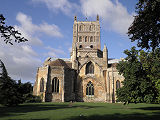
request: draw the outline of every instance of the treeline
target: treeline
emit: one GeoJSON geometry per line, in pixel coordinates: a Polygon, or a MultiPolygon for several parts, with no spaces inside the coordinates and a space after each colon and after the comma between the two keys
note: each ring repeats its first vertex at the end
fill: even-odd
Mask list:
{"type": "Polygon", "coordinates": [[[21,104],[25,102],[41,102],[41,98],[38,96],[36,96],[32,95],[33,88],[32,84],[28,82],[26,83],[22,83],[21,80],[17,80],[19,81],[17,82],[11,78],[8,74],[7,69],[6,69],[4,64],[0,59],[0,72],[1,70],[0,77],[0,104],[7,106],[15,106],[19,104],[21,104]]]}
{"type": "Polygon", "coordinates": [[[160,1],[158,0],[139,0],[139,1],[136,6],[136,9],[137,15],[136,15],[132,24],[129,28],[128,30],[128,34],[132,42],[137,41],[137,50],[136,47],[132,47],[131,50],[125,50],[124,53],[128,56],[116,66],[120,74],[124,76],[123,86],[119,89],[116,91],[117,97],[117,101],[124,102],[124,104],[129,103],[160,103],[160,13],[160,1]]]}

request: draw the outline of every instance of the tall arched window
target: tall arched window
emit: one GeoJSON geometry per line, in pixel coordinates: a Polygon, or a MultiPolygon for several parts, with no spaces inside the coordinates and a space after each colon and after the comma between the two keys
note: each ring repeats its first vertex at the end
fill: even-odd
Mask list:
{"type": "Polygon", "coordinates": [[[120,81],[118,79],[116,82],[116,90],[120,88],[120,81]]]}
{"type": "Polygon", "coordinates": [[[44,92],[44,78],[41,78],[40,83],[40,92],[44,92]]]}
{"type": "Polygon", "coordinates": [[[80,36],[79,38],[79,42],[82,42],[82,37],[80,36]]]}
{"type": "Polygon", "coordinates": [[[89,81],[86,87],[86,95],[90,96],[94,96],[94,87],[91,81],[89,81]]]}
{"type": "Polygon", "coordinates": [[[79,26],[79,31],[82,31],[82,25],[79,26]]]}
{"type": "Polygon", "coordinates": [[[94,74],[94,66],[92,62],[89,62],[86,66],[86,74],[94,74]]]}
{"type": "Polygon", "coordinates": [[[90,38],[90,42],[93,42],[93,37],[91,36],[90,38]]]}
{"type": "Polygon", "coordinates": [[[87,36],[85,36],[85,42],[87,42],[87,36]]]}
{"type": "Polygon", "coordinates": [[[55,77],[54,79],[53,77],[52,84],[52,92],[58,93],[59,91],[59,81],[57,77],[55,77]]]}

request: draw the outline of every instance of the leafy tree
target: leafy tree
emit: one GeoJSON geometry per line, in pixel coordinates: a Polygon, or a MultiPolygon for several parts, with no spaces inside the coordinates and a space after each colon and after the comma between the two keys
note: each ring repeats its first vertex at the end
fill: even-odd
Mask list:
{"type": "Polygon", "coordinates": [[[7,106],[13,106],[17,105],[21,103],[28,102],[41,102],[41,99],[38,97],[36,97],[32,95],[32,91],[33,87],[32,87],[31,83],[27,82],[28,83],[21,83],[21,81],[20,79],[17,83],[16,81],[11,79],[8,75],[7,71],[3,62],[0,59],[0,68],[2,69],[0,75],[0,104],[7,106]]]}
{"type": "Polygon", "coordinates": [[[11,79],[8,75],[7,71],[3,62],[1,60],[0,63],[0,68],[2,69],[2,73],[0,75],[1,75],[0,78],[0,104],[8,106],[17,105],[19,103],[19,99],[17,97],[16,82],[11,79]]]}
{"type": "Polygon", "coordinates": [[[145,48],[149,50],[151,48],[153,50],[160,46],[160,0],[139,0],[139,1],[136,6],[136,11],[137,15],[136,15],[132,24],[129,28],[128,31],[128,35],[129,35],[132,42],[135,41],[139,42],[137,44],[138,47],[145,48]]]}
{"type": "Polygon", "coordinates": [[[117,66],[119,73],[123,75],[125,79],[124,79],[123,83],[123,87],[122,87],[118,90],[117,91],[117,101],[120,101],[126,103],[124,104],[133,102],[135,103],[144,102],[151,103],[156,101],[157,93],[157,89],[155,88],[155,84],[149,76],[148,78],[148,73],[146,70],[145,66],[141,60],[143,58],[147,59],[146,58],[146,55],[143,54],[146,52],[142,51],[140,52],[134,48],[133,46],[129,52],[129,50],[125,50],[124,52],[127,56],[124,61],[121,61],[117,66]]]}
{"type": "Polygon", "coordinates": [[[14,27],[5,25],[5,19],[3,15],[1,13],[0,15],[0,34],[3,39],[4,37],[4,41],[7,43],[10,43],[12,46],[13,44],[12,40],[15,40],[15,42],[19,42],[17,43],[28,41],[26,38],[19,36],[22,34],[20,33],[16,30],[15,29],[14,27]]]}

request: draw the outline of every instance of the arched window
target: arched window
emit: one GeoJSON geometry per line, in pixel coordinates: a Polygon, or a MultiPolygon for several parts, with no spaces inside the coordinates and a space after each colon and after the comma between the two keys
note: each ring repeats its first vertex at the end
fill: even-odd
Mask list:
{"type": "Polygon", "coordinates": [[[79,42],[82,42],[82,37],[80,36],[79,38],[79,42]]]}
{"type": "Polygon", "coordinates": [[[92,62],[89,62],[86,66],[86,74],[94,74],[94,66],[92,62]]]}
{"type": "Polygon", "coordinates": [[[92,30],[92,26],[90,25],[89,27],[89,31],[91,31],[92,30]]]}
{"type": "Polygon", "coordinates": [[[90,42],[93,42],[93,37],[91,36],[90,38],[90,42]]]}
{"type": "Polygon", "coordinates": [[[41,78],[40,83],[40,92],[44,92],[44,78],[41,78]]]}
{"type": "Polygon", "coordinates": [[[116,82],[116,90],[120,88],[120,81],[118,79],[116,82]]]}
{"type": "Polygon", "coordinates": [[[52,92],[58,93],[59,91],[59,81],[57,77],[55,77],[54,79],[53,77],[52,84],[52,92]]]}
{"type": "Polygon", "coordinates": [[[79,26],[79,31],[82,31],[82,25],[79,26]]]}
{"type": "Polygon", "coordinates": [[[86,95],[89,96],[94,96],[94,87],[91,81],[89,81],[86,87],[86,95]]]}
{"type": "Polygon", "coordinates": [[[87,35],[85,38],[85,42],[87,42],[87,35]]]}

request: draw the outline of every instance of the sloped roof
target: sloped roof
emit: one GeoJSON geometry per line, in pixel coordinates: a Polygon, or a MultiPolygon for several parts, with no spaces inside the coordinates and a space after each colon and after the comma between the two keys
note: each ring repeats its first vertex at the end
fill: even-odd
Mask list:
{"type": "Polygon", "coordinates": [[[48,65],[53,66],[63,66],[69,68],[70,68],[66,63],[65,61],[61,59],[56,59],[58,60],[53,61],[48,65]]]}

